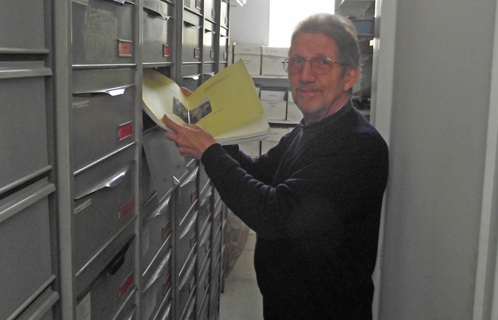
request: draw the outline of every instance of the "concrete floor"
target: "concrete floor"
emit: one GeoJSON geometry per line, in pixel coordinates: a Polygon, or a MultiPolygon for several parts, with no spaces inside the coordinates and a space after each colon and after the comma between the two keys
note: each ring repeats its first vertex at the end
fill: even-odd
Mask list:
{"type": "Polygon", "coordinates": [[[221,294],[220,303],[220,320],[263,320],[262,311],[262,298],[256,282],[256,278],[253,263],[255,240],[256,236],[253,231],[250,231],[246,245],[242,253],[236,262],[234,267],[225,280],[224,292],[221,294]]]}

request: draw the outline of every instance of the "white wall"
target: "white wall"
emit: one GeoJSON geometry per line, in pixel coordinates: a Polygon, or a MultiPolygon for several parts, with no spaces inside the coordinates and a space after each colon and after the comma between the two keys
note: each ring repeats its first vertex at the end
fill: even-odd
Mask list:
{"type": "Polygon", "coordinates": [[[230,39],[232,43],[247,44],[251,44],[268,46],[269,42],[269,16],[270,0],[248,0],[246,4],[242,7],[232,4],[231,11],[230,39]]]}
{"type": "MultiPolygon", "coordinates": [[[[387,7],[396,3],[393,43],[387,43],[394,48],[392,86],[376,94],[383,99],[382,95],[391,95],[392,105],[376,105],[377,114],[388,114],[391,122],[382,124],[380,130],[388,136],[390,148],[390,180],[386,197],[385,228],[380,291],[380,320],[473,319],[474,300],[481,216],[490,91],[494,23],[496,2],[491,0],[470,1],[464,0],[439,0],[395,1],[383,0],[387,7]]],[[[379,87],[391,79],[378,78],[379,87]]],[[[380,44],[382,54],[383,29],[381,24],[380,44]]]]}

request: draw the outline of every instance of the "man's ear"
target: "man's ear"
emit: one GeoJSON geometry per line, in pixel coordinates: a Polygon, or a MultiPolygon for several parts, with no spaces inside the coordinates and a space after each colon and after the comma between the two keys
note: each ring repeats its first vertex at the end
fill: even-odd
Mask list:
{"type": "Polygon", "coordinates": [[[359,77],[359,69],[357,68],[348,68],[345,73],[344,78],[344,91],[349,91],[354,85],[358,79],[359,77]]]}

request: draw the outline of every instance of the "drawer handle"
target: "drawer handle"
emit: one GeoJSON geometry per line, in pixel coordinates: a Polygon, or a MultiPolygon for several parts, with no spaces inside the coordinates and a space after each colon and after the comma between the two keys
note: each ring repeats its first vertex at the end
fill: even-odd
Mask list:
{"type": "Polygon", "coordinates": [[[179,239],[180,238],[181,239],[187,235],[190,230],[195,229],[195,224],[197,220],[197,216],[198,212],[196,211],[191,219],[188,224],[180,235],[179,239]]]}
{"type": "Polygon", "coordinates": [[[202,28],[202,26],[199,26],[194,24],[187,21],[184,21],[185,26],[188,28],[190,28],[198,30],[202,28]]]}
{"type": "Polygon", "coordinates": [[[132,166],[132,162],[130,164],[120,170],[112,176],[88,189],[88,190],[82,192],[75,196],[75,200],[78,200],[104,188],[111,188],[115,187],[125,180],[124,179],[129,170],[132,166]]]}
{"type": "Polygon", "coordinates": [[[215,72],[210,72],[208,73],[204,73],[205,76],[208,76],[213,77],[215,74],[215,72]]]}
{"type": "Polygon", "coordinates": [[[197,256],[195,255],[192,260],[181,282],[179,286],[180,289],[184,287],[188,280],[190,280],[191,275],[192,276],[195,269],[196,262],[197,258],[197,256]]]}
{"type": "Polygon", "coordinates": [[[191,80],[195,80],[195,81],[199,80],[201,75],[199,74],[195,74],[197,75],[190,75],[181,77],[184,79],[191,80]]]}
{"type": "Polygon", "coordinates": [[[127,89],[135,85],[133,84],[130,84],[126,85],[112,88],[100,89],[95,90],[81,91],[73,92],[73,95],[77,96],[84,95],[88,95],[107,94],[113,96],[123,95],[127,89]]]}
{"type": "Polygon", "coordinates": [[[169,195],[166,200],[165,200],[156,208],[152,214],[150,219],[147,220],[150,220],[158,216],[162,215],[166,212],[166,208],[167,209],[171,199],[171,195],[169,195]]]}
{"type": "Polygon", "coordinates": [[[146,12],[149,15],[153,16],[166,21],[172,18],[171,16],[165,15],[158,11],[151,8],[145,7],[144,5],[143,9],[145,13],[146,12]]]}
{"type": "Polygon", "coordinates": [[[185,180],[181,185],[181,187],[183,187],[189,183],[195,181],[196,177],[197,177],[198,167],[193,170],[193,171],[185,180]]]}
{"type": "Polygon", "coordinates": [[[208,30],[210,29],[205,29],[205,33],[210,33],[214,35],[216,34],[216,31],[208,30]]]}
{"type": "Polygon", "coordinates": [[[131,1],[127,0],[108,0],[106,1],[113,2],[114,2],[121,5],[127,4],[130,5],[135,6],[135,3],[131,1]]]}
{"type": "Polygon", "coordinates": [[[153,275],[152,274],[151,278],[145,286],[142,292],[146,292],[159,278],[161,274],[167,265],[170,259],[171,253],[171,248],[160,263],[153,275]]]}

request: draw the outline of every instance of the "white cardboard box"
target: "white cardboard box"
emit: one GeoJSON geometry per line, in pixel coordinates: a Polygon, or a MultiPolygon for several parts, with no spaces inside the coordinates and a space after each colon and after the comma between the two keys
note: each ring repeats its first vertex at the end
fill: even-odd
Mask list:
{"type": "Polygon", "coordinates": [[[249,142],[241,143],[239,145],[240,150],[241,150],[246,154],[251,157],[259,157],[260,155],[260,141],[253,141],[249,142]]]}
{"type": "Polygon", "coordinates": [[[270,128],[270,133],[268,137],[264,140],[261,141],[261,155],[265,154],[268,150],[277,145],[281,138],[290,131],[288,128],[277,128],[274,127],[270,128]]]}
{"type": "Polygon", "coordinates": [[[250,75],[261,75],[261,46],[257,45],[234,44],[233,48],[234,58],[233,63],[237,62],[240,58],[243,60],[250,75]]]}
{"type": "Polygon", "coordinates": [[[260,95],[260,100],[271,101],[284,101],[285,93],[285,91],[267,90],[261,90],[260,95]]]}
{"type": "Polygon", "coordinates": [[[286,114],[287,102],[285,101],[263,101],[262,99],[261,103],[268,120],[276,120],[281,121],[286,119],[286,114]]]}
{"type": "Polygon", "coordinates": [[[288,57],[289,48],[269,47],[262,47],[262,64],[261,75],[272,75],[283,76],[287,75],[283,68],[283,61],[288,57]]]}
{"type": "Polygon", "coordinates": [[[303,118],[303,114],[302,113],[294,102],[289,101],[287,105],[287,121],[295,122],[299,122],[303,118]]]}

